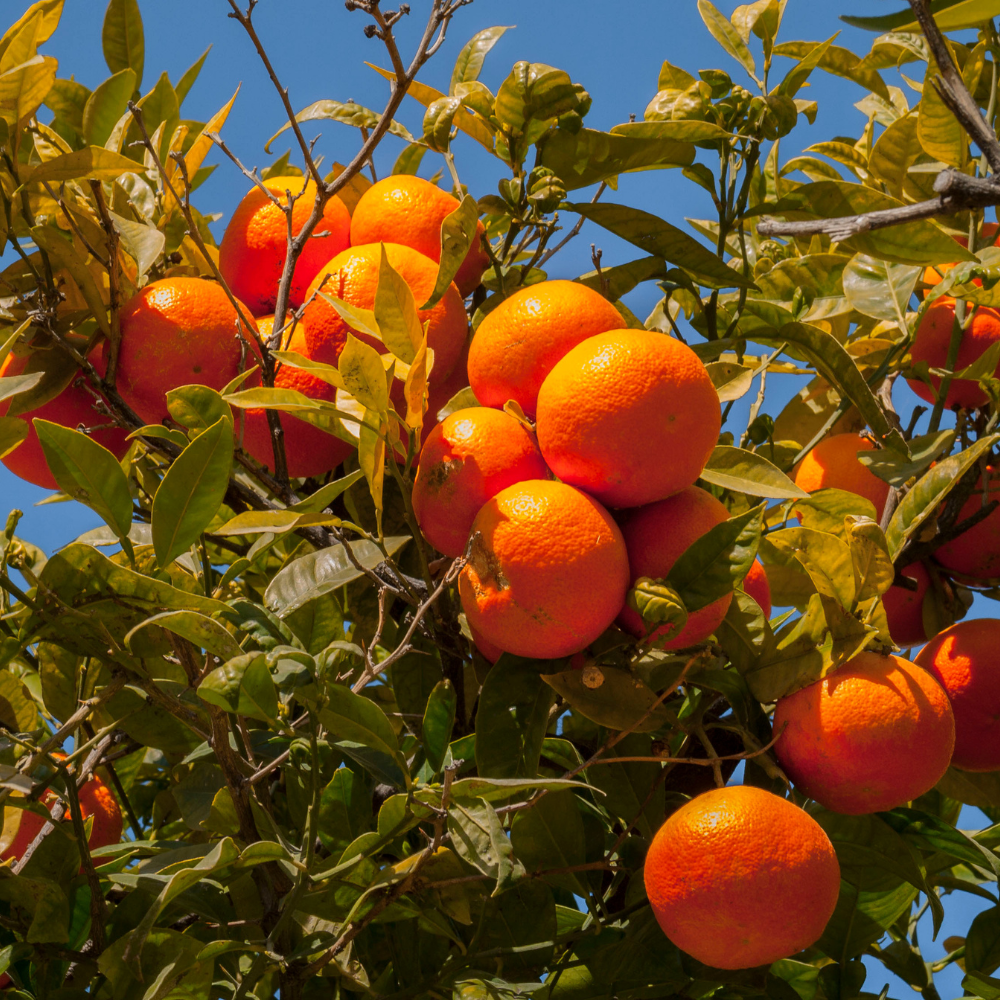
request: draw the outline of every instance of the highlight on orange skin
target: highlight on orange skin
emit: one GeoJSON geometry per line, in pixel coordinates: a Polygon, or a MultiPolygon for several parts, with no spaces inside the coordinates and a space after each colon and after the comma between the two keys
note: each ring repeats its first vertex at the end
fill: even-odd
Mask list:
{"type": "Polygon", "coordinates": [[[854,434],[838,434],[821,441],[807,453],[797,466],[793,476],[795,484],[805,491],[811,493],[824,488],[834,488],[854,493],[868,500],[874,505],[877,517],[881,517],[889,491],[889,484],[876,476],[857,459],[858,452],[875,450],[875,445],[866,437],[854,434]]]}
{"type": "Polygon", "coordinates": [[[765,568],[759,559],[755,559],[743,581],[743,588],[746,594],[752,598],[761,608],[766,619],[771,617],[772,606],[770,586],[765,568]]]}

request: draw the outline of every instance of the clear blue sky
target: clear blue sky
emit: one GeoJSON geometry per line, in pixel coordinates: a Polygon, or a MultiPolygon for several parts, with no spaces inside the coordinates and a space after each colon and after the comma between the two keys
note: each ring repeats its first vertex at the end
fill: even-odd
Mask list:
{"type": "MultiPolygon", "coordinates": [[[[656,90],[658,70],[664,58],[689,70],[723,68],[741,82],[741,70],[716,44],[702,25],[694,0],[478,0],[457,13],[444,47],[420,75],[423,81],[446,91],[456,52],[474,32],[494,24],[516,25],[490,53],[482,79],[494,92],[516,59],[547,63],[563,69],[590,91],[594,101],[587,125],[605,129],[641,114],[656,90]]],[[[184,108],[184,117],[205,120],[229,99],[238,82],[243,88],[222,134],[246,165],[267,165],[262,143],[285,121],[280,103],[241,27],[227,16],[227,0],[139,0],[145,23],[146,57],[143,91],[148,90],[163,70],[175,81],[211,42],[212,52],[184,108]]],[[[258,30],[297,111],[320,98],[352,99],[379,110],[387,97],[387,84],[363,63],[388,64],[381,42],[363,37],[364,16],[329,0],[262,0],[254,14],[258,30]]],[[[92,89],[108,75],[99,46],[104,0],[67,0],[62,25],[43,51],[59,58],[61,76],[72,75],[92,89]]],[[[16,505],[26,512],[20,533],[51,551],[98,523],[90,511],[74,503],[32,507],[46,493],[21,482],[0,467],[0,515],[16,505]]],[[[642,207],[679,225],[685,217],[708,217],[711,207],[705,194],[672,171],[625,175],[609,200],[642,207]]],[[[852,106],[864,93],[851,83],[816,72],[805,95],[819,101],[820,113],[815,126],[804,125],[792,136],[798,146],[782,150],[785,160],[810,143],[838,135],[859,135],[865,118],[852,106]]],[[[838,22],[838,13],[873,13],[871,0],[841,0],[837,3],[789,0],[780,39],[823,40],[841,30],[838,43],[866,53],[873,36],[838,22]]],[[[551,277],[573,277],[591,269],[590,242],[603,248],[605,266],[637,257],[637,251],[589,225],[557,261],[551,277]]],[[[218,238],[248,183],[226,160],[197,195],[201,211],[223,213],[214,230],[218,238]]],[[[499,174],[494,161],[471,140],[459,140],[455,145],[460,177],[476,197],[494,191],[499,174]]],[[[316,149],[330,161],[348,162],[358,147],[358,132],[342,124],[308,123],[307,136],[323,132],[316,149]]],[[[942,942],[950,933],[961,933],[986,902],[959,893],[946,904],[951,915],[937,943],[929,945],[930,927],[923,934],[926,958],[943,956],[942,942]]],[[[413,12],[397,29],[403,55],[411,52],[429,2],[410,0],[413,12]]],[[[866,991],[875,993],[892,979],[891,996],[907,997],[912,991],[872,960],[866,991]]],[[[402,145],[390,138],[375,156],[379,175],[387,172],[402,145]]],[[[647,286],[628,300],[634,311],[643,317],[656,301],[655,287],[647,286]]],[[[960,969],[938,976],[942,997],[960,995],[960,969]]],[[[419,135],[422,108],[409,100],[400,118],[419,135]]],[[[28,0],[4,0],[2,23],[21,13],[28,0]]],[[[897,388],[897,408],[907,413],[914,397],[902,386],[897,388]]],[[[966,810],[965,825],[980,827],[987,822],[978,811],[966,810]]],[[[992,617],[996,605],[979,599],[974,614],[992,617]]],[[[745,423],[748,403],[733,414],[737,435],[745,423]]],[[[773,378],[769,383],[784,397],[796,389],[773,378]]],[[[438,167],[428,154],[421,172],[426,177],[438,167]]],[[[905,5],[878,4],[878,14],[905,5]]],[[[716,1],[727,15],[737,4],[716,1]]]]}

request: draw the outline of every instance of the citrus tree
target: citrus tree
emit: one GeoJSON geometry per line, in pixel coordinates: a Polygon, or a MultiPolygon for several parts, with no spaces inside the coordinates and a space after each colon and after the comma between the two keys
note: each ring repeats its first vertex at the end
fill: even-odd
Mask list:
{"type": "Polygon", "coordinates": [[[728,16],[698,0],[723,66],[693,73],[665,61],[643,117],[604,131],[587,128],[587,85],[550,66],[518,61],[492,92],[479,78],[503,27],[481,30],[460,50],[446,94],[418,78],[470,0],[434,0],[383,11],[378,0],[348,0],[337,27],[381,40],[390,94],[381,112],[330,98],[297,108],[252,21],[256,0],[228,2],[288,112],[259,139],[293,144],[258,174],[220,136],[237,94],[206,123],[184,118],[184,101],[204,62],[149,86],[137,0],[110,0],[101,30],[109,77],[90,90],[45,53],[64,0],[38,0],[0,37],[0,287],[0,457],[15,474],[93,509],[105,525],[48,556],[7,517],[0,563],[0,973],[9,992],[62,1000],[242,997],[849,998],[865,994],[865,956],[933,999],[935,974],[957,962],[969,995],[1000,998],[999,826],[959,831],[963,803],[1000,823],[1000,624],[963,620],[974,595],[1000,596],[1000,515],[991,464],[1000,436],[1000,252],[983,210],[1000,203],[996,0],[914,0],[901,12],[849,21],[874,33],[868,53],[781,35],[784,0],[756,0],[728,16]],[[622,173],[676,168],[716,206],[713,218],[668,221],[614,199],[622,173]],[[864,131],[802,147],[794,131],[818,112],[804,87],[825,72],[863,87],[864,131]],[[578,278],[560,270],[559,252],[589,222],[637,249],[578,278]],[[939,929],[950,899],[963,892],[991,903],[933,964],[921,951],[925,912],[939,929]],[[246,196],[218,242],[200,192],[212,153],[246,196]],[[495,194],[462,186],[463,154],[478,142],[504,172],[495,194]],[[622,299],[645,282],[663,292],[651,315],[637,318],[622,299]],[[372,152],[384,141],[400,147],[392,175],[373,184],[372,152]],[[902,377],[927,404],[897,415],[892,391],[902,377]],[[400,51],[393,26],[427,19],[413,52],[400,51]],[[796,376],[802,390],[771,410],[766,390],[796,376]],[[735,426],[734,403],[752,398],[747,424],[735,426]]]}

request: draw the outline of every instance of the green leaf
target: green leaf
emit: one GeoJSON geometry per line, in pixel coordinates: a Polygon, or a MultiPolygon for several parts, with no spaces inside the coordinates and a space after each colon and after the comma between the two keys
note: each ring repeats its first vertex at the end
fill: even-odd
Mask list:
{"type": "Polygon", "coordinates": [[[359,469],[320,488],[308,497],[292,505],[289,509],[299,512],[317,512],[326,509],[343,493],[363,477],[363,473],[359,469]]]}
{"type": "Polygon", "coordinates": [[[16,417],[2,416],[0,420],[0,459],[9,454],[25,440],[29,431],[29,426],[26,421],[16,417]]]}
{"type": "Polygon", "coordinates": [[[773,702],[821,679],[864,649],[876,630],[861,623],[835,600],[817,592],[810,597],[804,615],[783,626],[775,635],[775,642],[748,671],[744,678],[755,698],[764,703],[773,702]]]}
{"type": "Polygon", "coordinates": [[[207,386],[194,384],[168,390],[166,394],[167,410],[172,418],[190,431],[200,432],[206,430],[222,418],[232,419],[232,411],[219,392],[207,386]]]}
{"type": "Polygon", "coordinates": [[[700,610],[733,590],[735,585],[744,577],[755,559],[763,523],[763,513],[766,505],[762,504],[715,526],[689,546],[674,564],[668,575],[668,581],[679,593],[688,612],[700,610]]]}
{"type": "Polygon", "coordinates": [[[917,138],[922,149],[931,159],[953,167],[963,167],[969,157],[969,138],[963,127],[942,99],[933,82],[939,75],[936,63],[930,62],[924,76],[922,96],[917,109],[917,138]]]}
{"type": "Polygon", "coordinates": [[[105,15],[102,30],[102,43],[105,60],[112,74],[117,73],[123,69],[130,68],[135,72],[135,89],[141,86],[144,63],[144,36],[141,16],[137,0],[110,0],[105,15]]]}
{"type": "Polygon", "coordinates": [[[361,774],[357,773],[349,767],[339,767],[321,793],[318,829],[318,835],[325,848],[335,856],[344,850],[355,839],[370,828],[372,808],[371,794],[361,774]]]}
{"type": "Polygon", "coordinates": [[[794,97],[805,83],[812,72],[820,63],[836,36],[836,34],[826,41],[815,45],[808,52],[801,56],[796,64],[788,72],[779,85],[778,92],[789,97],[794,97]]]}
{"type": "MultiPolygon", "coordinates": [[[[1000,14],[1000,4],[995,0],[931,0],[929,8],[942,32],[980,26],[986,21],[1000,14]]],[[[894,13],[871,17],[841,16],[841,20],[852,26],[878,32],[893,31],[917,31],[920,27],[913,17],[912,8],[907,8],[894,13]]]]}
{"type": "Polygon", "coordinates": [[[152,507],[152,541],[159,567],[165,567],[193,544],[217,514],[228,487],[233,455],[233,423],[226,417],[222,417],[209,428],[196,437],[172,463],[155,494],[152,507]]]}
{"type": "Polygon", "coordinates": [[[388,392],[386,382],[386,373],[378,353],[374,348],[348,333],[346,341],[338,360],[338,368],[346,390],[366,408],[381,414],[388,411],[388,392]]]}
{"type": "Polygon", "coordinates": [[[330,514],[302,513],[292,510],[271,510],[267,511],[247,511],[232,518],[219,527],[213,529],[213,535],[225,536],[257,535],[265,533],[278,534],[313,525],[339,525],[342,519],[330,514]]]}
{"type": "Polygon", "coordinates": [[[449,679],[443,679],[432,690],[424,712],[422,726],[422,741],[427,759],[435,774],[441,770],[452,734],[456,715],[457,696],[454,688],[449,679]]]}
{"type": "MultiPolygon", "coordinates": [[[[432,308],[447,291],[470,250],[477,237],[478,209],[476,200],[470,195],[465,195],[457,208],[441,221],[441,255],[435,285],[430,298],[420,307],[423,311],[432,308]]],[[[402,358],[409,363],[412,359],[402,358]]],[[[420,345],[418,339],[415,346],[420,345]]]]}
{"type": "Polygon", "coordinates": [[[666,625],[672,626],[669,635],[678,635],[686,624],[688,617],[688,613],[680,596],[675,589],[663,582],[646,577],[639,577],[627,594],[627,605],[637,612],[649,629],[666,625]]]}
{"type": "MultiPolygon", "coordinates": [[[[529,873],[545,870],[576,866],[584,863],[586,853],[584,827],[577,800],[572,791],[550,792],[539,799],[535,805],[516,814],[511,830],[511,839],[515,854],[529,873]]],[[[570,873],[547,876],[547,881],[578,894],[585,894],[579,876],[570,873]]]]}
{"type": "Polygon", "coordinates": [[[478,80],[486,56],[504,34],[511,26],[495,26],[478,31],[461,49],[455,63],[451,78],[450,93],[454,95],[457,84],[478,80]]]}
{"type": "MultiPolygon", "coordinates": [[[[423,329],[412,291],[407,283],[389,262],[384,243],[380,245],[380,268],[374,304],[374,316],[384,344],[390,351],[407,364],[412,364],[424,335],[423,329]]],[[[377,391],[366,385],[361,395],[354,391],[355,382],[348,379],[342,359],[340,365],[341,375],[349,391],[369,408],[378,409],[382,397],[377,391]]],[[[379,360],[377,372],[369,354],[365,354],[371,378],[385,384],[384,370],[379,360]]],[[[377,361],[378,354],[367,345],[361,345],[374,354],[377,361]]]]}
{"type": "Polygon", "coordinates": [[[374,569],[386,559],[386,553],[391,557],[410,540],[410,536],[389,536],[383,540],[385,552],[373,542],[365,540],[350,542],[351,553],[362,569],[356,567],[342,545],[337,545],[304,555],[292,561],[276,574],[265,591],[264,597],[266,605],[281,618],[285,618],[300,607],[363,576],[365,571],[374,569]]]}
{"type": "Polygon", "coordinates": [[[844,530],[845,518],[851,515],[862,516],[873,520],[878,516],[871,501],[853,492],[831,488],[826,488],[812,493],[809,498],[796,502],[793,512],[800,518],[802,526],[820,531],[841,535],[844,530]]]}
{"type": "Polygon", "coordinates": [[[1000,967],[1000,907],[994,907],[978,914],[973,920],[966,937],[965,966],[967,971],[988,974],[1000,967]]]}
{"type": "MultiPolygon", "coordinates": [[[[319,120],[329,120],[336,121],[371,131],[380,123],[381,116],[370,109],[352,102],[344,103],[333,100],[319,100],[295,115],[296,123],[319,120]]],[[[394,120],[389,124],[388,132],[411,142],[415,139],[402,124],[394,120]]],[[[272,143],[282,134],[292,126],[286,122],[265,144],[265,150],[269,155],[272,143]]]]}
{"type": "Polygon", "coordinates": [[[1000,809],[1000,771],[981,773],[962,771],[952,767],[945,774],[936,787],[946,797],[983,809],[1000,809]]]}
{"type": "Polygon", "coordinates": [[[762,456],[744,449],[730,446],[720,445],[714,449],[700,478],[715,485],[752,496],[780,499],[797,499],[809,496],[774,465],[762,456]]]}
{"type": "Polygon", "coordinates": [[[767,298],[790,303],[794,298],[798,289],[810,301],[817,297],[839,297],[842,293],[842,281],[844,270],[850,260],[849,256],[839,253],[813,253],[780,261],[765,273],[757,277],[757,283],[767,298]]]}
{"type": "Polygon", "coordinates": [[[118,461],[112,453],[83,432],[35,417],[32,422],[37,433],[48,465],[61,490],[95,511],[120,538],[128,535],[132,519],[132,502],[127,480],[118,461]]]}
{"type": "Polygon", "coordinates": [[[816,66],[827,72],[853,81],[867,90],[875,93],[889,102],[890,96],[887,86],[877,70],[867,66],[864,61],[848,49],[826,43],[798,41],[778,43],[773,49],[774,54],[794,58],[803,59],[814,49],[827,45],[816,66]]]}
{"type": "Polygon", "coordinates": [[[743,591],[736,590],[725,618],[716,631],[719,644],[735,668],[743,675],[747,674],[773,641],[773,635],[763,612],[753,599],[743,591]]]}
{"type": "Polygon", "coordinates": [[[587,780],[603,792],[604,796],[597,799],[603,807],[630,827],[634,824],[642,835],[651,840],[662,822],[664,809],[664,796],[662,783],[657,780],[663,766],[654,762],[615,762],[615,757],[653,757],[651,737],[633,733],[619,742],[612,751],[603,755],[601,759],[587,770],[587,780]]]}
{"type": "Polygon", "coordinates": [[[353,692],[343,685],[331,684],[326,689],[327,700],[319,710],[318,715],[324,726],[339,740],[347,740],[358,743],[392,757],[405,769],[405,762],[398,760],[398,744],[390,722],[383,711],[373,702],[353,692]]]}
{"type": "Polygon", "coordinates": [[[1000,439],[1000,435],[996,434],[978,440],[968,448],[937,463],[933,469],[928,470],[902,499],[893,514],[885,533],[890,554],[894,559],[909,538],[913,536],[929,518],[937,512],[941,504],[965,473],[1000,439]]]}
{"type": "Polygon", "coordinates": [[[55,82],[57,69],[57,60],[51,57],[45,57],[38,55],[0,74],[0,116],[13,131],[22,126],[36,113],[55,82]]]}
{"type": "Polygon", "coordinates": [[[136,261],[138,277],[144,276],[163,252],[166,242],[166,235],[152,225],[129,220],[113,212],[108,212],[120,237],[122,248],[136,261]]]}
{"type": "Polygon", "coordinates": [[[585,670],[569,669],[557,673],[542,675],[542,679],[556,691],[576,711],[586,718],[610,729],[621,730],[630,728],[639,733],[650,732],[670,723],[671,713],[660,704],[650,712],[658,697],[644,682],[627,670],[602,665],[596,668],[600,676],[590,673],[584,681],[585,670]]]}
{"type": "Polygon", "coordinates": [[[608,298],[612,301],[617,301],[640,284],[652,280],[661,280],[667,277],[666,262],[660,257],[648,256],[624,264],[602,269],[600,276],[595,270],[575,279],[579,283],[599,292],[606,286],[608,298]]]}
{"type": "Polygon", "coordinates": [[[609,203],[572,203],[566,207],[645,251],[684,268],[701,284],[711,287],[754,287],[753,282],[725,264],[715,253],[681,230],[645,211],[609,203]]]}
{"type": "Polygon", "coordinates": [[[851,551],[845,540],[830,532],[804,526],[787,528],[768,534],[767,539],[769,544],[790,558],[796,559],[810,578],[818,593],[833,599],[846,608],[850,608],[855,600],[855,575],[851,551]]]}
{"type": "Polygon", "coordinates": [[[448,812],[447,825],[452,847],[461,858],[478,870],[497,881],[492,895],[498,895],[525,875],[524,867],[514,855],[514,851],[494,809],[489,803],[479,799],[463,799],[453,796],[448,812]]]}
{"type": "Polygon", "coordinates": [[[276,726],[278,706],[277,694],[264,653],[257,652],[238,655],[210,672],[198,686],[198,695],[202,700],[226,710],[276,726]]]}
{"type": "Polygon", "coordinates": [[[37,245],[47,253],[55,265],[66,269],[80,290],[100,328],[106,335],[110,335],[110,328],[104,296],[92,273],[72,246],[55,227],[45,226],[35,226],[30,230],[37,245]]]}
{"type": "Polygon", "coordinates": [[[955,828],[942,819],[919,810],[901,807],[878,815],[917,849],[943,853],[959,862],[984,868],[992,872],[994,876],[1000,878],[1000,857],[964,832],[955,828]]]}
{"type": "MultiPolygon", "coordinates": [[[[452,784],[452,794],[456,797],[481,799],[485,801],[508,800],[515,796],[528,792],[535,792],[543,790],[554,791],[569,789],[583,789],[587,787],[580,782],[569,779],[555,778],[537,778],[533,779],[515,778],[486,778],[478,776],[456,780],[452,784]]],[[[573,766],[581,762],[575,760],[573,766]]],[[[545,740],[546,745],[551,741],[545,740]]]]}
{"type": "Polygon", "coordinates": [[[1000,996],[1000,979],[974,972],[966,975],[962,980],[961,985],[968,995],[978,997],[984,1000],[997,1000],[1000,996]]]}
{"type": "Polygon", "coordinates": [[[916,283],[921,275],[921,268],[888,263],[857,253],[843,271],[843,289],[844,295],[853,308],[876,319],[901,322],[905,328],[906,311],[916,283]]]}
{"type": "Polygon", "coordinates": [[[859,603],[884,594],[892,584],[895,574],[893,563],[889,556],[886,539],[877,522],[870,518],[850,516],[846,519],[846,531],[854,569],[855,591],[855,601],[859,603]]]}
{"type": "MultiPolygon", "coordinates": [[[[93,150],[101,149],[103,153],[129,165],[120,172],[134,172],[137,168],[136,161],[110,150],[103,149],[120,121],[127,110],[127,104],[138,87],[135,71],[129,67],[115,73],[96,88],[87,99],[83,113],[83,138],[93,150]]],[[[50,160],[39,169],[52,169],[52,164],[69,156],[79,158],[87,149],[50,160]]],[[[71,179],[79,174],[73,174],[68,177],[57,177],[45,178],[52,180],[71,179]]],[[[113,179],[120,175],[116,173],[107,179],[113,179]]]]}
{"type": "Polygon", "coordinates": [[[755,78],[756,68],[754,58],[743,39],[732,23],[708,0],[698,0],[698,10],[708,30],[724,49],[728,53],[741,64],[748,74],[755,78]]]}
{"type": "Polygon", "coordinates": [[[554,701],[553,691],[530,665],[533,661],[506,663],[510,659],[506,653],[487,675],[480,694],[477,712],[475,753],[478,772],[481,776],[493,778],[533,778],[537,773],[541,746],[549,722],[549,711],[554,701]]]}
{"type": "Polygon", "coordinates": [[[204,649],[225,660],[242,655],[242,650],[229,631],[217,621],[195,611],[182,610],[173,610],[154,615],[130,631],[125,637],[126,645],[137,655],[154,655],[142,653],[138,641],[144,632],[150,629],[165,629],[182,637],[200,649],[204,649]]]}

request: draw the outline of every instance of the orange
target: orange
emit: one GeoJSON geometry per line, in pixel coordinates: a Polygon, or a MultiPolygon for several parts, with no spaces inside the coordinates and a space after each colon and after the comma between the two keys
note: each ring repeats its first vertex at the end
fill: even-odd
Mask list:
{"type": "MultiPolygon", "coordinates": [[[[389,349],[375,339],[351,330],[331,305],[319,295],[312,299],[313,292],[321,288],[323,294],[368,310],[374,308],[381,258],[381,245],[376,243],[350,248],[329,261],[316,276],[305,298],[311,299],[303,314],[310,358],[336,366],[349,332],[384,353],[389,349]]],[[[467,338],[468,322],[463,301],[453,284],[433,308],[417,312],[422,323],[427,325],[428,346],[436,352],[431,379],[445,380],[458,362],[467,338]]],[[[430,297],[436,281],[437,264],[424,255],[408,247],[386,242],[385,248],[388,261],[410,287],[418,307],[430,297]]]]}
{"type": "Polygon", "coordinates": [[[769,581],[765,569],[758,558],[753,564],[743,580],[743,589],[761,608],[764,613],[764,617],[770,619],[772,607],[769,581]]]}
{"type": "Polygon", "coordinates": [[[820,441],[799,463],[794,473],[795,484],[805,491],[810,493],[825,488],[834,488],[858,494],[874,504],[877,518],[881,516],[889,491],[889,484],[880,479],[857,459],[858,451],[875,451],[875,446],[870,439],[854,434],[838,434],[820,441]]]}
{"type": "MultiPolygon", "coordinates": [[[[366,190],[355,207],[350,224],[350,241],[353,246],[383,242],[400,244],[418,251],[437,264],[440,260],[441,246],[441,225],[444,219],[460,206],[458,200],[430,182],[412,175],[392,175],[377,182],[366,190]]],[[[473,243],[453,280],[463,298],[468,295],[480,284],[482,275],[491,262],[480,241],[486,229],[480,221],[473,243]]]]}
{"type": "MultiPolygon", "coordinates": [[[[85,381],[81,373],[56,397],[29,411],[16,415],[28,424],[27,438],[1,461],[15,475],[46,490],[60,489],[48,467],[41,444],[31,420],[39,418],[75,429],[80,427],[93,428],[89,433],[90,437],[121,459],[128,449],[127,430],[112,425],[112,418],[97,411],[94,406],[95,398],[85,381]]],[[[16,356],[10,352],[0,366],[0,378],[24,374],[31,360],[29,356],[16,356]]],[[[0,401],[0,417],[7,414],[11,400],[0,401]]],[[[91,354],[90,362],[95,363],[96,358],[91,354]]]]}
{"type": "Polygon", "coordinates": [[[469,561],[459,578],[459,595],[471,629],[497,648],[517,655],[541,659],[563,657],[585,648],[611,624],[624,602],[629,574],[625,543],[612,517],[597,501],[569,485],[549,480],[532,480],[509,487],[485,503],[473,522],[474,543],[469,561]]]}
{"type": "MultiPolygon", "coordinates": [[[[287,251],[288,223],[284,210],[271,200],[255,185],[241,201],[228,224],[219,248],[219,269],[234,295],[248,306],[255,315],[273,313],[287,251]]],[[[297,309],[304,302],[306,290],[323,265],[350,245],[350,213],[340,197],[334,196],[325,203],[324,212],[298,258],[289,291],[289,304],[297,309]]],[[[303,192],[294,203],[292,214],[293,232],[297,235],[313,212],[316,190],[315,183],[300,176],[284,176],[265,179],[264,186],[278,197],[283,206],[288,203],[287,191],[294,195],[303,192]]]]}
{"type": "MultiPolygon", "coordinates": [[[[326,475],[355,451],[352,445],[288,413],[281,413],[280,418],[284,433],[284,443],[288,474],[292,479],[326,475]]],[[[269,469],[274,469],[273,447],[265,409],[251,409],[245,411],[244,449],[256,460],[269,469]]],[[[305,370],[282,364],[275,375],[274,388],[295,390],[313,399],[336,403],[336,389],[305,370]]],[[[285,349],[308,357],[303,322],[298,322],[285,349]]],[[[262,338],[267,339],[272,333],[274,316],[259,318],[257,322],[262,338]]]]}
{"type": "Polygon", "coordinates": [[[798,806],[763,789],[745,785],[715,789],[696,796],[671,815],[656,833],[645,860],[644,881],[651,908],[662,930],[676,946],[706,965],[724,970],[765,966],[803,950],[819,939],[834,911],[840,891],[840,867],[831,842],[816,820],[798,806]]]}
{"type": "Polygon", "coordinates": [[[722,418],[717,393],[704,366],[692,350],[679,341],[660,333],[633,329],[619,329],[591,337],[571,349],[551,370],[538,393],[537,430],[541,451],[553,473],[564,481],[586,490],[610,507],[633,507],[663,499],[695,483],[717,443],[722,418]]]}
{"type": "MultiPolygon", "coordinates": [[[[116,387],[126,403],[147,423],[159,423],[167,416],[166,391],[189,384],[199,384],[220,390],[243,371],[257,364],[257,346],[250,340],[228,297],[218,283],[197,277],[172,277],[150,283],[125,304],[120,319],[122,338],[116,387]]],[[[248,311],[242,314],[252,331],[257,328],[248,311]]]]}
{"type": "Polygon", "coordinates": [[[493,309],[481,322],[474,336],[469,357],[470,384],[478,400],[485,406],[502,407],[509,400],[515,400],[530,419],[535,416],[539,390],[546,377],[559,360],[573,347],[592,336],[623,327],[621,315],[607,299],[587,286],[569,280],[551,280],[519,289],[493,309]]]}
{"type": "Polygon", "coordinates": [[[474,518],[486,502],[502,490],[524,481],[548,478],[548,472],[533,433],[515,418],[500,410],[476,407],[456,411],[432,429],[421,451],[412,494],[414,512],[424,537],[439,551],[454,558],[464,553],[474,518]]]}
{"type": "MultiPolygon", "coordinates": [[[[937,285],[956,264],[939,264],[927,267],[924,272],[923,277],[924,284],[930,287],[937,285]]],[[[997,240],[998,224],[994,222],[983,224],[980,231],[978,245],[980,250],[986,245],[1000,245],[1000,239],[997,240]]],[[[968,248],[968,236],[953,236],[953,239],[963,247],[968,248]]],[[[981,286],[982,280],[976,277],[974,284],[981,286]]]]}
{"type": "Polygon", "coordinates": [[[478,651],[485,659],[491,663],[496,663],[503,653],[503,651],[491,643],[475,630],[470,627],[470,631],[474,645],[478,651]]]}
{"type": "MultiPolygon", "coordinates": [[[[98,775],[94,775],[79,791],[80,808],[83,820],[93,817],[93,823],[87,845],[91,851],[120,842],[123,828],[120,806],[113,792],[98,775]]],[[[45,824],[44,818],[28,811],[19,811],[20,820],[13,841],[0,855],[0,860],[20,859],[45,824]]],[[[50,811],[58,796],[50,791],[43,796],[43,802],[50,811]]],[[[62,822],[72,822],[68,806],[62,822]]]]}
{"type": "MultiPolygon", "coordinates": [[[[631,573],[630,587],[641,577],[664,579],[685,550],[711,529],[729,518],[728,509],[713,496],[700,488],[690,486],[671,497],[629,512],[622,525],[631,573]]],[[[705,607],[690,613],[683,629],[673,636],[673,626],[663,625],[653,633],[658,645],[667,649],[683,648],[702,641],[712,634],[726,615],[732,598],[731,592],[705,607]]],[[[618,624],[632,634],[640,637],[647,635],[647,627],[637,611],[625,605],[618,617],[618,624]]]]}
{"type": "Polygon", "coordinates": [[[910,590],[894,584],[882,597],[890,635],[897,645],[904,648],[921,644],[927,641],[923,620],[923,602],[932,581],[927,570],[921,563],[914,563],[901,570],[902,575],[917,582],[917,590],[910,590]]]}
{"type": "Polygon", "coordinates": [[[984,772],[1000,770],[1000,666],[997,662],[997,651],[1000,646],[1000,622],[995,619],[979,619],[960,622],[942,631],[920,651],[915,662],[930,672],[944,687],[950,700],[955,717],[956,736],[952,765],[963,770],[984,772]]]}
{"type": "Polygon", "coordinates": [[[864,651],[816,683],[778,700],[773,719],[774,731],[780,734],[774,747],[779,763],[799,789],[832,811],[853,815],[891,810],[931,790],[948,768],[955,742],[955,720],[944,689],[924,670],[901,657],[864,651]]]}
{"type": "MultiPolygon", "coordinates": [[[[911,349],[912,364],[924,361],[932,368],[945,368],[955,317],[955,300],[943,297],[934,303],[926,312],[916,332],[911,349]]],[[[970,321],[968,312],[954,370],[959,371],[973,363],[1000,338],[1000,311],[987,307],[974,308],[970,321]]],[[[955,379],[950,383],[944,407],[971,409],[986,405],[987,397],[975,380],[955,379]]],[[[907,378],[908,385],[923,400],[933,403],[941,385],[941,377],[929,375],[933,389],[919,378],[907,378]]]]}
{"type": "MultiPolygon", "coordinates": [[[[1000,578],[1000,506],[985,518],[957,537],[939,547],[934,554],[935,559],[944,567],[955,574],[974,581],[1000,578]]],[[[974,515],[984,504],[1000,499],[1000,474],[988,466],[985,494],[982,479],[960,512],[956,524],[974,515]]]]}

